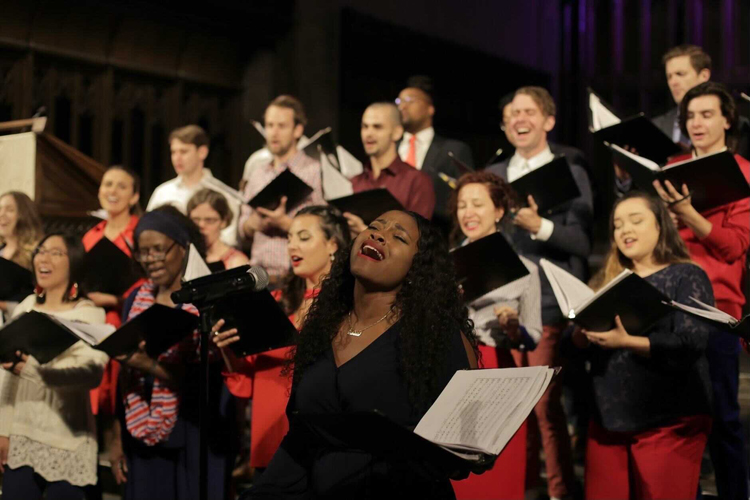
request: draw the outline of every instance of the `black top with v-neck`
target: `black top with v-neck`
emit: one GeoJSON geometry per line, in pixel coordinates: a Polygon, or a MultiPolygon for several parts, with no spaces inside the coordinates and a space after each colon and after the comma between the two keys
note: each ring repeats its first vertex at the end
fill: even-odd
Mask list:
{"type": "MultiPolygon", "coordinates": [[[[454,498],[450,482],[421,464],[393,463],[360,450],[347,450],[333,449],[318,440],[294,420],[290,418],[290,430],[268,467],[244,498],[381,498],[385,495],[403,496],[406,491],[424,498],[454,498]]],[[[410,404],[406,384],[399,372],[399,347],[400,323],[396,322],[362,351],[337,368],[333,350],[329,349],[308,369],[291,394],[287,413],[336,414],[378,410],[402,426],[413,428],[423,415],[410,404]]],[[[438,386],[442,390],[457,370],[470,368],[460,333],[451,334],[451,345],[438,386]]]]}

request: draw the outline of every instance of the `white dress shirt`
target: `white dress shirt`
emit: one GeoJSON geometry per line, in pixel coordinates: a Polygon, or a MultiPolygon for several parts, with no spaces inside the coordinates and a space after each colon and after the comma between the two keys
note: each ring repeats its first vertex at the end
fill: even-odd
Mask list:
{"type": "Polygon", "coordinates": [[[428,150],[435,136],[435,132],[433,127],[429,127],[414,134],[407,132],[405,132],[398,148],[398,153],[402,161],[406,162],[410,146],[411,137],[416,135],[415,150],[416,148],[416,169],[421,170],[428,150]]]}
{"type": "MultiPolygon", "coordinates": [[[[187,215],[187,205],[191,197],[198,191],[207,187],[213,189],[212,187],[200,182],[192,186],[187,186],[180,175],[175,178],[165,182],[155,189],[148,203],[146,211],[150,211],[160,206],[171,204],[181,212],[187,215]]],[[[225,195],[233,214],[232,220],[229,226],[221,231],[221,241],[228,245],[233,246],[237,246],[237,222],[239,215],[240,208],[233,198],[225,195]]],[[[207,178],[213,178],[212,172],[204,167],[202,179],[207,178]]]]}
{"type": "MultiPolygon", "coordinates": [[[[523,157],[517,152],[510,159],[507,171],[507,181],[512,182],[521,177],[552,161],[554,156],[547,144],[543,151],[531,158],[527,159],[523,157]]],[[[551,235],[554,229],[554,223],[546,218],[541,218],[541,225],[539,231],[535,234],[530,234],[530,238],[541,241],[547,241],[551,235]]]]}

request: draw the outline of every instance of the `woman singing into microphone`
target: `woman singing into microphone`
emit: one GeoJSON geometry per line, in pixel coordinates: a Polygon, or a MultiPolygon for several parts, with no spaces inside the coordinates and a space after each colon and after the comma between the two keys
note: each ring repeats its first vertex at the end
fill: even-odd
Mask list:
{"type": "MultiPolygon", "coordinates": [[[[465,307],[461,303],[450,256],[440,234],[426,219],[412,212],[392,211],[380,216],[347,247],[337,252],[329,277],[325,280],[307,315],[294,352],[294,377],[288,412],[336,414],[377,409],[402,426],[414,427],[457,370],[476,366],[476,338],[465,307]]],[[[454,498],[449,479],[417,463],[389,461],[360,450],[338,450],[312,439],[304,427],[292,421],[289,432],[266,470],[243,498],[454,498]]]]}

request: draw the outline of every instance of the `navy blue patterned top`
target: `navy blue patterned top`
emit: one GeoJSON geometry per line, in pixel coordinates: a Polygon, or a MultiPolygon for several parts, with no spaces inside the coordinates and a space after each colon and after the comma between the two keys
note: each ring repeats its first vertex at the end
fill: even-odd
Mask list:
{"type": "MultiPolygon", "coordinates": [[[[608,350],[592,345],[589,349],[598,422],[608,431],[623,432],[640,431],[666,424],[678,417],[710,414],[710,386],[707,363],[704,353],[712,327],[706,322],[680,312],[675,312],[663,318],[643,334],[650,339],[650,357],[645,357],[627,349],[608,350]]],[[[713,292],[707,274],[696,264],[674,264],[645,278],[650,283],[671,299],[689,305],[691,296],[707,304],[714,304],[713,292]]]]}

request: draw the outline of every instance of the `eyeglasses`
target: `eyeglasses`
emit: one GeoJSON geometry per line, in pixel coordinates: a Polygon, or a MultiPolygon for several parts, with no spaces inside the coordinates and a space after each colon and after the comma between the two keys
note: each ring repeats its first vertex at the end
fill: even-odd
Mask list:
{"type": "Polygon", "coordinates": [[[414,96],[407,96],[403,98],[396,98],[394,102],[398,106],[402,104],[410,104],[419,100],[423,100],[422,98],[414,96]]]}
{"type": "Polygon", "coordinates": [[[207,217],[203,218],[199,217],[195,217],[190,219],[198,226],[202,225],[201,224],[201,223],[205,223],[207,225],[212,226],[218,224],[221,220],[220,218],[214,217],[207,217]]]}
{"type": "Polygon", "coordinates": [[[58,249],[49,249],[42,247],[38,247],[32,252],[32,257],[48,255],[53,258],[60,258],[69,255],[65,251],[58,249]]]}
{"type": "Polygon", "coordinates": [[[167,249],[163,251],[159,249],[155,250],[152,248],[145,250],[140,250],[134,253],[134,259],[138,262],[142,263],[146,262],[165,261],[168,254],[177,243],[178,242],[174,242],[167,249]]]}

